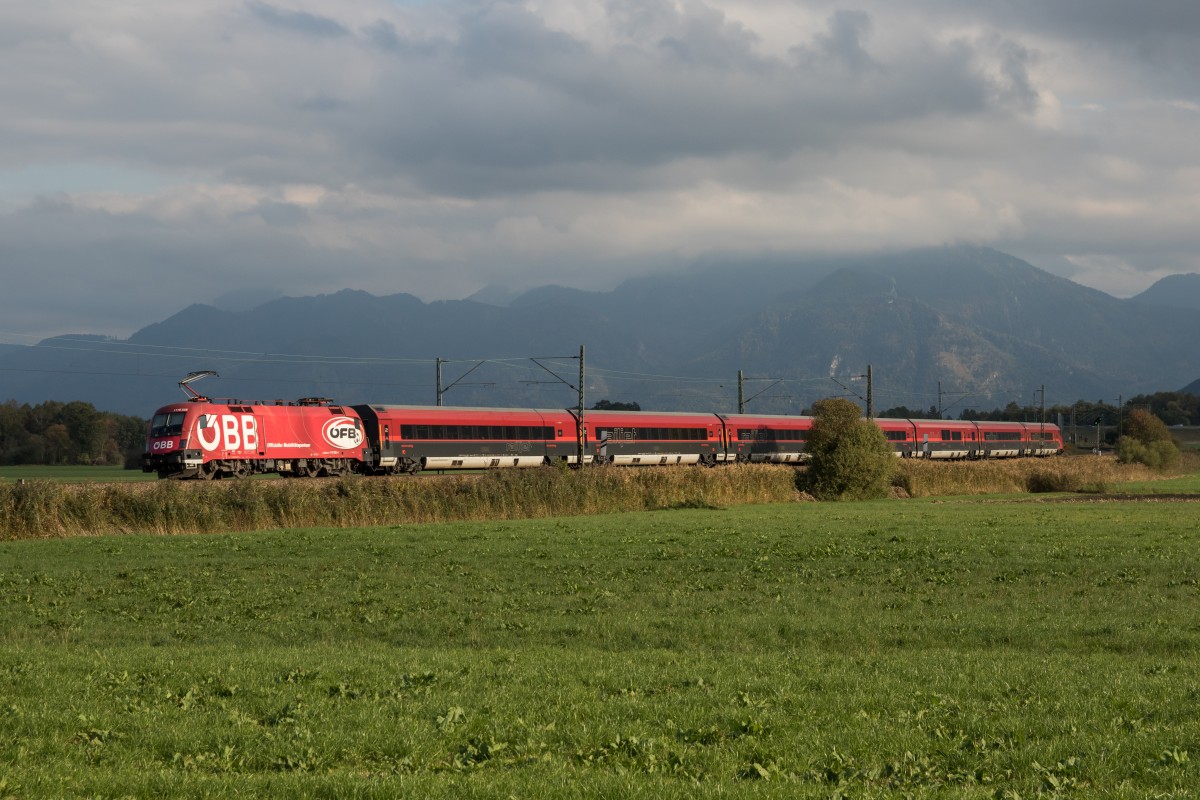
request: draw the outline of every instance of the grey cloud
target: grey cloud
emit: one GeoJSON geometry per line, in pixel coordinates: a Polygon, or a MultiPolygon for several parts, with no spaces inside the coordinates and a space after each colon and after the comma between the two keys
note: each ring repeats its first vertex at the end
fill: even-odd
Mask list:
{"type": "Polygon", "coordinates": [[[952,0],[930,0],[928,11],[952,20],[983,21],[998,29],[1021,35],[1028,33],[1075,44],[1120,67],[1125,79],[1153,87],[1155,91],[1168,91],[1194,97],[1198,89],[1195,76],[1200,69],[1200,4],[1190,0],[1147,0],[1141,3],[1122,0],[1008,0],[1004,2],[965,4],[952,0]]]}
{"type": "MultiPolygon", "coordinates": [[[[997,91],[974,65],[967,45],[913,47],[890,64],[877,63],[861,43],[871,21],[864,14],[840,13],[831,18],[829,31],[793,63],[755,53],[744,30],[709,12],[675,22],[678,34],[640,46],[628,44],[611,53],[545,28],[541,21],[518,9],[502,5],[464,18],[461,41],[430,59],[400,61],[380,90],[381,99],[360,128],[367,148],[433,190],[476,196],[537,189],[536,182],[558,165],[577,176],[587,175],[578,166],[601,163],[619,172],[695,157],[719,157],[757,151],[779,158],[801,149],[827,147],[854,139],[856,128],[935,114],[977,113],[997,91]],[[477,178],[474,187],[464,184],[462,174],[473,171],[477,178]],[[431,72],[439,76],[437,87],[424,82],[431,72]]],[[[1025,88],[1015,57],[1008,90],[1025,88]]]]}
{"type": "Polygon", "coordinates": [[[793,52],[804,62],[811,63],[831,62],[844,67],[852,72],[858,72],[879,66],[863,46],[863,40],[870,31],[871,21],[869,15],[861,11],[838,10],[829,18],[829,33],[817,37],[815,51],[802,47],[793,48],[793,52]]]}
{"type": "Polygon", "coordinates": [[[308,13],[281,9],[260,0],[248,0],[246,6],[253,16],[270,26],[307,35],[319,37],[336,37],[347,36],[350,32],[334,19],[308,13]]]}
{"type": "Polygon", "coordinates": [[[293,203],[267,202],[258,205],[254,213],[271,226],[299,226],[309,221],[310,217],[307,211],[302,207],[293,203]]]}

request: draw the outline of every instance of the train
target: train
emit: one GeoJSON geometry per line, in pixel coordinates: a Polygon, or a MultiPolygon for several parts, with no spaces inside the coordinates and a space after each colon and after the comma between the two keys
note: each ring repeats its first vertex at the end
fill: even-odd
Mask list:
{"type": "MultiPolygon", "coordinates": [[[[640,466],[707,465],[754,462],[802,464],[807,460],[806,441],[815,418],[804,416],[729,414],[717,412],[657,412],[557,409],[482,408],[364,404],[344,406],[324,397],[254,402],[204,397],[181,382],[190,398],[158,409],[150,421],[141,468],[162,478],[210,480],[273,472],[286,477],[323,477],[349,474],[382,475],[411,474],[426,470],[466,470],[538,467],[555,463],[640,466]]],[[[898,457],[932,459],[980,459],[1052,456],[1064,451],[1060,427],[1046,423],[965,421],[930,419],[874,419],[898,457]]]]}

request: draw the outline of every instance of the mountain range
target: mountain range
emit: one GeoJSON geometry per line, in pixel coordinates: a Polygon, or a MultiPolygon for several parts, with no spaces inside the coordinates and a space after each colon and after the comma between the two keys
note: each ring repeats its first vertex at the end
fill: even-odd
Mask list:
{"type": "Polygon", "coordinates": [[[195,304],[122,340],[68,334],[28,347],[0,347],[1,397],[34,404],[49,399],[90,401],[98,408],[143,416],[181,396],[174,383],[190,371],[212,369],[221,374],[196,388],[213,396],[264,399],[327,396],[346,402],[433,404],[436,396],[436,359],[440,358],[447,405],[564,407],[576,403],[580,345],[585,349],[587,402],[606,398],[660,410],[736,410],[738,370],[743,373],[747,412],[796,413],[823,396],[867,394],[863,374],[871,367],[875,409],[893,406],[989,409],[1007,404],[1066,403],[1178,389],[1200,378],[1200,275],[1174,275],[1127,301],[1052,275],[1010,255],[984,248],[949,247],[866,257],[698,264],[684,273],[632,279],[605,293],[547,285],[515,296],[496,286],[468,300],[425,303],[408,294],[377,296],[356,289],[311,297],[280,297],[246,308],[195,304]]]}

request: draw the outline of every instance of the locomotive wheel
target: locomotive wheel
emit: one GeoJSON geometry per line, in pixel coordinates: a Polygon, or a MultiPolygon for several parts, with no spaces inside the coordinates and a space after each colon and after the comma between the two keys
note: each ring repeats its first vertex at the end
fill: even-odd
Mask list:
{"type": "Polygon", "coordinates": [[[200,480],[211,480],[217,476],[218,470],[218,464],[214,461],[203,463],[196,472],[196,478],[200,480]]]}

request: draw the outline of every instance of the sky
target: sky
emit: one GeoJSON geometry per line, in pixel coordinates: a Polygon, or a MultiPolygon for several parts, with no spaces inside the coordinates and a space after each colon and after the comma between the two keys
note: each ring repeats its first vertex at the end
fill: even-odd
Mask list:
{"type": "Polygon", "coordinates": [[[961,243],[995,247],[1076,282],[1126,298],[1168,274],[1200,271],[1200,7],[1194,0],[997,0],[983,4],[950,0],[408,0],[37,0],[0,0],[0,342],[24,343],[61,332],[124,336],[193,304],[222,298],[320,294],[353,287],[379,295],[407,292],[426,300],[464,298],[491,284],[517,290],[550,283],[605,291],[630,276],[680,270],[695,262],[887,251],[961,243]]]}

